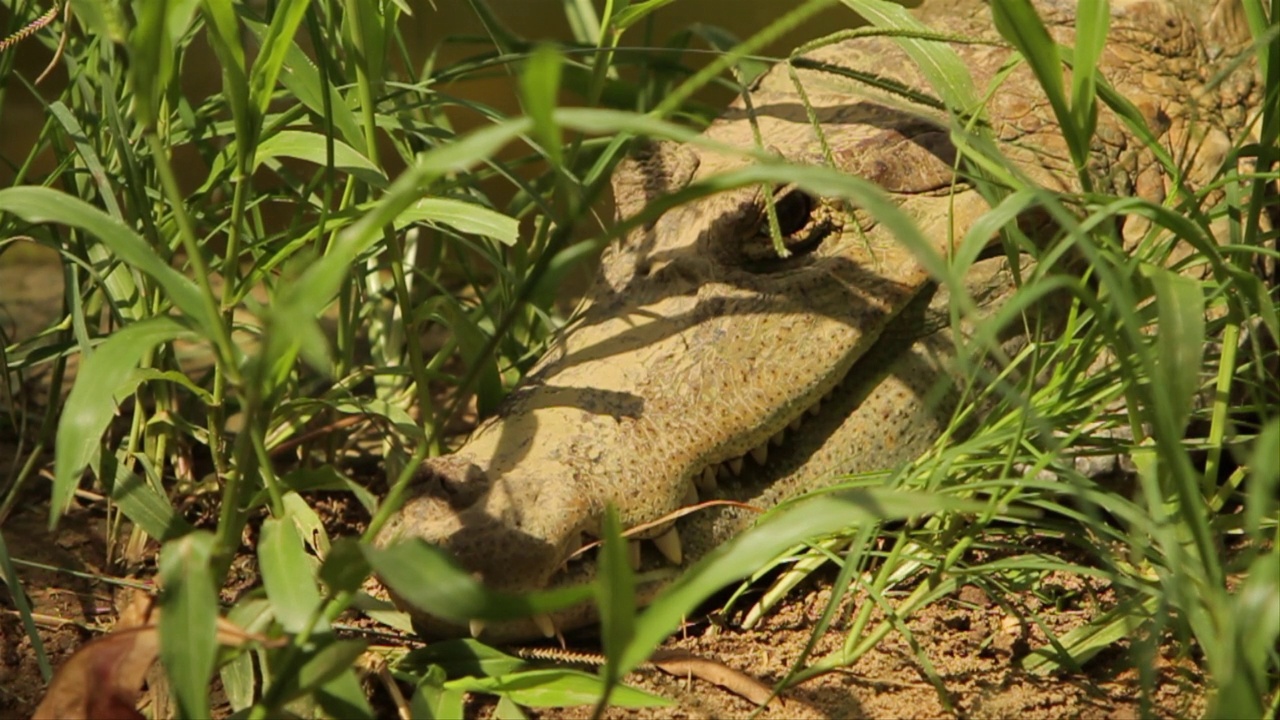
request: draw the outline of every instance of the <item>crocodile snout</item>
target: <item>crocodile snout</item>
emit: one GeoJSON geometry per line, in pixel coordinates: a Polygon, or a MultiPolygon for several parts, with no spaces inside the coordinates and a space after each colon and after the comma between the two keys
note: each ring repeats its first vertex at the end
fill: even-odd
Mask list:
{"type": "Polygon", "coordinates": [[[590,518],[597,515],[589,496],[574,489],[574,483],[532,482],[518,471],[501,474],[488,471],[470,457],[455,455],[430,459],[422,465],[404,508],[380,534],[379,543],[385,545],[407,537],[420,538],[453,554],[459,562],[491,587],[521,591],[546,586],[563,564],[563,559],[579,547],[590,518]]]}

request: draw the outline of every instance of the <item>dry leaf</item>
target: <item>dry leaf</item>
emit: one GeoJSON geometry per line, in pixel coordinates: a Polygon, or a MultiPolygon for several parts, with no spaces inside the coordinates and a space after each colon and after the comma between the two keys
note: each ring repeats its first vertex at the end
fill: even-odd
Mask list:
{"type": "MultiPolygon", "coordinates": [[[[712,659],[704,658],[682,650],[658,650],[649,658],[649,662],[659,669],[670,674],[680,676],[692,676],[713,683],[758,705],[766,705],[773,695],[772,688],[753,677],[712,659]]],[[[776,702],[781,702],[781,698],[774,698],[776,702]]]]}
{"type": "MultiPolygon", "coordinates": [[[[82,646],[58,669],[40,705],[33,716],[33,720],[136,720],[144,717],[135,708],[148,671],[158,656],[158,610],[151,609],[151,599],[144,597],[122,612],[122,625],[148,620],[146,625],[117,629],[82,646]]],[[[284,639],[271,640],[250,633],[220,617],[217,623],[217,639],[220,645],[238,647],[252,641],[272,646],[284,645],[284,639]]]]}

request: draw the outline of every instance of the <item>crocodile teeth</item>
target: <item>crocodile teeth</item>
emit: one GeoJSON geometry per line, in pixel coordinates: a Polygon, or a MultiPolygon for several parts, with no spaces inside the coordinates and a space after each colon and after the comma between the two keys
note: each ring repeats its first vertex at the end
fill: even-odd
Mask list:
{"type": "Polygon", "coordinates": [[[541,633],[547,638],[552,638],[557,636],[557,628],[549,615],[545,613],[539,613],[532,616],[532,620],[537,626],[541,633]]]}
{"type": "Polygon", "coordinates": [[[628,542],[628,563],[633,571],[638,571],[641,564],[641,549],[639,541],[632,540],[628,542]]]}
{"type": "Polygon", "coordinates": [[[743,470],[744,464],[744,457],[737,457],[726,462],[731,472],[735,476],[739,476],[743,470]]]}
{"type": "Polygon", "coordinates": [[[815,416],[819,414],[821,409],[822,401],[820,400],[813,403],[807,410],[808,413],[815,416]]]}
{"type": "Polygon", "coordinates": [[[682,505],[688,506],[697,504],[699,500],[698,489],[692,481],[686,485],[684,497],[682,503],[682,505]]]}
{"type": "Polygon", "coordinates": [[[752,457],[758,464],[762,465],[766,464],[768,456],[768,444],[766,443],[751,449],[750,453],[752,457]]]}
{"type": "Polygon", "coordinates": [[[801,428],[803,420],[803,415],[800,415],[791,421],[788,427],[792,432],[796,432],[801,428]]]}
{"type": "Polygon", "coordinates": [[[776,433],[770,438],[770,443],[776,446],[783,446],[785,439],[785,430],[781,430],[776,433]]]}
{"type": "Polygon", "coordinates": [[[473,619],[469,621],[469,629],[473,638],[477,638],[484,632],[486,625],[485,621],[478,619],[473,619]]]}
{"type": "Polygon", "coordinates": [[[682,564],[683,554],[681,541],[676,529],[674,527],[663,534],[653,539],[655,545],[665,558],[675,565],[682,564]]]}
{"type": "Polygon", "coordinates": [[[709,466],[704,469],[700,475],[696,476],[694,481],[698,490],[704,493],[714,492],[717,488],[716,473],[716,466],[709,466]]]}

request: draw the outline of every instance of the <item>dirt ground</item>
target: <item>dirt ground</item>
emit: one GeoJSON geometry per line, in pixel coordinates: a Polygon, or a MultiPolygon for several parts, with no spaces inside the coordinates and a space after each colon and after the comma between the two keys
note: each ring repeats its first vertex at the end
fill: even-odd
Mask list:
{"type": "MultiPolygon", "coordinates": [[[[905,623],[913,640],[930,662],[946,693],[934,686],[902,633],[893,633],[851,667],[814,678],[786,692],[758,716],[768,718],[1038,717],[1183,717],[1201,714],[1204,704],[1201,674],[1168,643],[1156,666],[1153,708],[1143,709],[1138,678],[1122,642],[1093,659],[1080,675],[1034,676],[1021,670],[1017,660],[1043,641],[1040,629],[1022,624],[975,587],[966,587],[955,595],[926,609],[905,623]]],[[[13,558],[62,570],[20,566],[18,571],[37,618],[41,640],[55,667],[80,646],[109,629],[122,607],[124,594],[86,575],[112,575],[105,564],[105,521],[100,509],[91,505],[72,510],[52,536],[46,531],[46,506],[38,506],[9,517],[1,530],[13,558]]],[[[829,577],[801,588],[757,629],[748,631],[702,625],[667,644],[725,664],[771,685],[784,676],[803,651],[830,595],[829,577]]],[[[747,718],[757,709],[753,704],[708,682],[646,669],[629,676],[627,683],[678,701],[675,707],[643,710],[610,709],[607,718],[747,718]]],[[[0,717],[28,717],[40,699],[45,685],[31,645],[7,591],[0,600],[0,717]]],[[[1079,601],[1058,609],[1043,608],[1043,601],[1031,593],[1004,597],[1021,611],[1039,611],[1061,633],[1106,610],[1112,594],[1100,583],[1084,589],[1080,578],[1061,577],[1052,582],[1080,585],[1079,601]]],[[[856,599],[845,603],[836,626],[817,642],[811,657],[820,658],[840,649],[856,599]]],[[[589,718],[591,707],[534,711],[541,718],[589,718]]],[[[473,698],[469,713],[480,718],[492,714],[492,700],[473,698]]],[[[336,509],[333,503],[317,503],[318,508],[336,509]]],[[[595,649],[576,640],[578,649],[595,649]]]]}

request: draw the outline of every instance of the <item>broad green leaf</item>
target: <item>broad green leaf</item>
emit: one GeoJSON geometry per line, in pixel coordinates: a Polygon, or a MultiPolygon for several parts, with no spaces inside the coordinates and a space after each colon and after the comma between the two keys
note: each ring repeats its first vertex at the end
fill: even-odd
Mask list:
{"type": "MultiPolygon", "coordinates": [[[[112,252],[101,243],[88,243],[86,251],[90,260],[101,276],[114,308],[125,321],[139,320],[146,315],[145,299],[139,291],[128,266],[117,262],[112,252]]],[[[78,120],[66,105],[58,100],[49,106],[50,114],[62,127],[75,146],[78,154],[98,190],[98,196],[111,217],[122,220],[123,214],[116,199],[116,189],[111,186],[107,173],[92,143],[78,120]]]]}
{"type": "MultiPolygon", "coordinates": [[[[357,660],[367,650],[367,643],[362,640],[339,640],[328,634],[313,637],[311,646],[303,651],[305,660],[297,672],[276,678],[283,686],[276,693],[282,703],[287,703],[306,694],[311,693],[350,672],[357,660]]],[[[357,705],[349,710],[354,716],[367,717],[368,713],[357,705]]],[[[278,657],[281,651],[277,651],[272,654],[278,657]]]]}
{"type": "MultiPolygon", "coordinates": [[[[1060,131],[1070,150],[1075,167],[1082,171],[1086,168],[1089,154],[1089,136],[1073,115],[1064,84],[1062,61],[1057,43],[1053,39],[1029,0],[1003,0],[992,5],[993,18],[999,33],[1023,55],[1050,103],[1060,127],[1060,131]]],[[[1086,77],[1080,81],[1080,93],[1092,92],[1094,85],[1093,78],[1086,69],[1086,77]]],[[[1086,44],[1081,56],[1087,59],[1097,50],[1089,45],[1089,40],[1085,39],[1086,44]]],[[[1081,111],[1088,113],[1094,103],[1090,103],[1081,111]]],[[[1096,24],[1098,20],[1086,18],[1085,23],[1096,24]]]]}
{"type": "Polygon", "coordinates": [[[483,354],[491,335],[481,327],[467,310],[461,307],[457,302],[451,299],[438,305],[440,313],[447,319],[447,324],[458,344],[463,366],[477,368],[476,397],[478,411],[482,416],[491,413],[503,397],[503,387],[497,362],[499,358],[493,354],[483,354]]]}
{"type": "Polygon", "coordinates": [[[619,33],[624,31],[653,12],[676,1],[674,0],[647,0],[643,2],[635,3],[615,14],[611,24],[619,33]]]}
{"type": "MultiPolygon", "coordinates": [[[[521,705],[532,707],[563,707],[594,704],[599,701],[605,685],[599,677],[573,670],[548,669],[524,671],[494,678],[463,678],[446,682],[446,687],[465,691],[505,695],[521,705]]],[[[616,687],[611,696],[612,704],[621,707],[667,707],[673,703],[668,699],[626,686],[616,687]]]]}
{"type": "MultiPolygon", "coordinates": [[[[269,518],[263,522],[257,550],[263,583],[277,619],[287,633],[296,634],[306,629],[321,601],[311,572],[312,564],[304,548],[296,526],[289,518],[269,518]]],[[[315,629],[322,630],[328,626],[321,619],[315,629]]]]}
{"type": "Polygon", "coordinates": [[[126,41],[128,29],[119,6],[115,3],[98,0],[71,0],[71,10],[76,18],[89,29],[91,36],[109,39],[112,43],[121,44],[126,41]]]}
{"type": "Polygon", "coordinates": [[[165,544],[160,553],[159,572],[163,589],[159,598],[160,617],[158,625],[160,637],[160,655],[181,715],[190,718],[211,718],[207,689],[215,666],[218,607],[217,588],[212,569],[213,534],[203,531],[197,531],[165,544]]]}
{"type": "Polygon", "coordinates": [[[170,341],[189,333],[188,328],[169,317],[155,317],[123,328],[105,340],[81,366],[60,418],[55,443],[55,477],[51,502],[50,527],[54,527],[78,486],[80,475],[98,451],[102,436],[115,414],[118,403],[136,387],[139,380],[135,372],[140,359],[158,344],[170,341]]]}
{"type": "Polygon", "coordinates": [[[445,225],[462,232],[491,238],[509,246],[514,245],[519,237],[519,221],[501,213],[474,203],[448,198],[431,197],[420,200],[397,216],[395,224],[398,230],[414,222],[445,225]]]}
{"type": "Polygon", "coordinates": [[[415,538],[384,549],[361,546],[370,564],[383,582],[401,601],[446,620],[465,626],[472,619],[495,621],[526,618],[538,613],[548,613],[591,600],[592,588],[588,585],[516,595],[485,588],[443,550],[415,538]]]}
{"type": "Polygon", "coordinates": [[[523,712],[518,704],[508,695],[504,694],[499,697],[498,702],[494,710],[494,716],[495,720],[526,720],[527,716],[523,712]]]}
{"type": "Polygon", "coordinates": [[[383,79],[386,75],[385,68],[389,33],[394,28],[396,8],[385,3],[369,2],[348,3],[345,7],[349,15],[341,25],[342,34],[349,36],[352,47],[358,48],[359,54],[352,62],[361,63],[364,76],[371,85],[375,97],[379,94],[383,79]],[[354,35],[358,31],[360,36],[354,35]]]}
{"type": "Polygon", "coordinates": [[[950,496],[883,489],[861,489],[824,495],[795,504],[772,515],[755,527],[706,555],[663,591],[641,615],[636,625],[634,638],[619,663],[619,673],[624,674],[636,667],[709,596],[730,583],[743,579],[778,555],[805,541],[861,523],[884,522],[943,512],[975,512],[990,511],[984,504],[959,500],[950,496]]]}
{"type": "MultiPolygon", "coordinates": [[[[313,508],[297,492],[287,492],[282,499],[286,515],[292,520],[302,541],[315,553],[318,558],[325,558],[330,550],[331,544],[328,534],[319,516],[313,508]]],[[[318,565],[318,561],[313,561],[312,565],[318,565]]]]}
{"type": "Polygon", "coordinates": [[[356,592],[370,574],[371,569],[364,556],[358,541],[354,538],[339,538],[331,547],[318,572],[319,579],[333,592],[356,592]]]}
{"type": "Polygon", "coordinates": [[[138,368],[136,376],[140,382],[164,381],[173,383],[192,393],[195,397],[206,403],[212,403],[213,395],[209,390],[199,385],[189,376],[181,372],[172,370],[162,371],[152,368],[138,368]]]}
{"type": "Polygon", "coordinates": [[[162,495],[144,481],[140,475],[130,470],[126,464],[117,462],[115,475],[110,490],[110,497],[129,520],[144,532],[162,543],[186,535],[194,529],[186,520],[176,513],[168,498],[162,495]]]}
{"type": "MultiPolygon", "coordinates": [[[[570,26],[574,39],[579,43],[586,45],[600,42],[602,30],[599,17],[596,12],[594,3],[590,0],[564,0],[563,9],[570,26]]],[[[615,0],[614,5],[620,8],[624,7],[629,0],[615,0]]]]}
{"type": "Polygon", "coordinates": [[[242,652],[236,655],[219,669],[219,674],[227,700],[233,711],[238,712],[250,707],[253,703],[257,690],[257,681],[252,654],[248,652],[242,652]]]}
{"type": "MultiPolygon", "coordinates": [[[[351,479],[330,464],[317,467],[301,468],[291,471],[280,478],[282,487],[299,492],[324,491],[343,491],[352,493],[361,504],[372,514],[377,506],[377,499],[367,488],[351,479]]],[[[268,500],[264,489],[247,505],[253,507],[262,504],[268,500]]]]}
{"type": "Polygon", "coordinates": [[[317,703],[330,717],[357,720],[372,720],[375,716],[354,668],[355,657],[351,662],[334,677],[328,680],[315,689],[314,694],[317,703]]]}
{"type": "Polygon", "coordinates": [[[81,200],[49,188],[24,186],[0,190],[0,212],[9,212],[31,223],[54,223],[77,228],[97,237],[122,261],[152,277],[165,290],[165,297],[184,314],[192,318],[208,337],[214,336],[212,329],[220,320],[209,315],[195,283],[167,265],[145,241],[124,224],[81,200]]]}
{"type": "Polygon", "coordinates": [[[416,674],[426,673],[428,666],[435,665],[443,669],[448,678],[472,677],[498,677],[526,669],[530,666],[526,661],[499,651],[473,639],[455,639],[432,643],[424,647],[413,650],[406,654],[397,665],[397,669],[416,674]]]}
{"type": "MultiPolygon", "coordinates": [[[[253,165],[257,166],[273,158],[288,157],[323,166],[328,162],[325,136],[318,133],[290,130],[284,130],[264,139],[258,146],[253,165]]],[[[386,187],[387,180],[378,167],[346,143],[335,139],[333,143],[335,169],[349,174],[374,187],[386,187]]]]}
{"type": "Polygon", "coordinates": [[[530,130],[529,120],[521,118],[486,127],[421,155],[411,168],[394,181],[381,200],[363,217],[341,233],[328,254],[309,268],[298,281],[284,291],[276,301],[295,307],[296,313],[317,316],[336,294],[344,277],[357,257],[381,237],[382,229],[421,198],[422,193],[429,183],[449,172],[466,170],[483,161],[509,142],[530,130]]]}
{"type": "Polygon", "coordinates": [[[1242,583],[1230,598],[1229,626],[1235,630],[1232,644],[1223,650],[1229,653],[1230,670],[1214,674],[1226,681],[1214,696],[1207,717],[1229,718],[1266,717],[1263,707],[1264,696],[1257,692],[1275,682],[1268,676],[1274,668],[1268,661],[1275,658],[1277,644],[1280,640],[1280,561],[1274,547],[1260,554],[1249,567],[1242,583]]]}
{"type": "Polygon", "coordinates": [[[419,681],[410,702],[410,708],[412,717],[424,720],[451,720],[464,717],[464,707],[465,691],[444,687],[445,679],[443,671],[438,667],[428,668],[419,681]]]}

